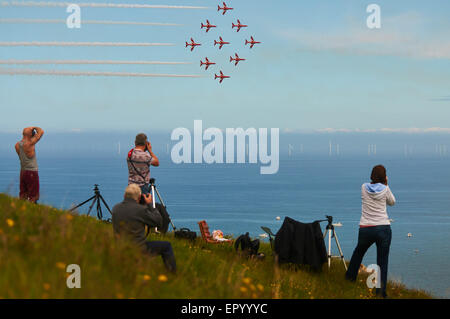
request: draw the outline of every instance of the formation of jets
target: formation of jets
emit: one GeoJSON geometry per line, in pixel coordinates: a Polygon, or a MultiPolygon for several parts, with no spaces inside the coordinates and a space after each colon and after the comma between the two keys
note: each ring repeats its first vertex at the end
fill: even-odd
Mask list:
{"type": "MultiPolygon", "coordinates": [[[[207,19],[205,24],[201,22],[201,29],[205,29],[207,34],[211,28],[217,28],[217,26],[213,24],[207,19]]],[[[230,56],[230,63],[234,62],[234,65],[237,66],[240,61],[244,61],[247,59],[241,58],[236,52],[234,56],[230,56]]],[[[208,57],[205,57],[205,61],[200,60],[200,67],[204,66],[207,71],[210,65],[215,65],[216,63],[209,60],[208,57]]],[[[232,22],[232,29],[236,28],[236,32],[239,32],[242,28],[246,28],[249,26],[241,23],[238,18],[236,24],[232,22]]],[[[218,45],[220,50],[225,45],[230,43],[223,40],[223,39],[220,35],[218,40],[214,40],[214,46],[218,45]]],[[[196,46],[200,46],[201,44],[195,42],[193,38],[191,38],[189,43],[187,40],[185,46],[190,48],[191,53],[196,46]]],[[[235,9],[227,6],[225,2],[221,2],[224,4],[222,8],[219,4],[217,10],[218,12],[222,11],[222,15],[225,15],[227,11],[235,9]]],[[[256,41],[251,35],[250,40],[245,39],[245,45],[250,44],[250,49],[252,49],[255,44],[258,44],[262,42],[256,41]]],[[[215,79],[220,79],[219,82],[220,84],[225,78],[229,78],[231,77],[223,74],[221,69],[219,75],[215,74],[215,79]]]]}

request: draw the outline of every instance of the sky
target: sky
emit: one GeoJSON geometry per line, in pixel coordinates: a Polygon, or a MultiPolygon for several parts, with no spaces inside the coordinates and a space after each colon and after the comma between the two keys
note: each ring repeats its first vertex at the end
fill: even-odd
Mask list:
{"type": "MultiPolygon", "coordinates": [[[[201,76],[190,78],[123,77],[101,76],[10,75],[0,74],[0,132],[20,132],[24,126],[37,125],[51,132],[116,131],[171,131],[178,127],[193,128],[193,120],[203,120],[204,127],[234,128],[238,127],[279,128],[282,132],[323,131],[331,132],[386,131],[422,132],[427,130],[450,132],[450,2],[446,0],[424,1],[364,1],[230,0],[225,3],[235,9],[223,15],[217,11],[217,5],[223,1],[207,0],[162,0],[149,2],[118,0],[110,3],[175,5],[208,7],[203,9],[96,8],[81,7],[81,29],[68,29],[65,23],[5,23],[5,19],[67,19],[66,7],[5,6],[13,1],[0,0],[0,43],[0,60],[76,60],[185,62],[189,64],[165,65],[21,65],[1,64],[0,70],[15,68],[21,69],[173,74],[201,76]],[[140,47],[65,47],[43,46],[36,47],[12,46],[12,42],[28,41],[145,43],[170,43],[175,45],[140,47]],[[366,7],[373,2],[381,7],[381,29],[368,29],[366,7]],[[83,24],[83,20],[150,22],[180,24],[175,26],[83,24]],[[191,52],[183,43],[192,37],[202,45],[191,52]],[[237,33],[230,25],[237,19],[250,26],[237,33]],[[207,19],[218,27],[206,33],[199,25],[207,19]],[[231,43],[220,50],[212,44],[220,36],[231,43]],[[205,71],[198,63],[206,57],[217,63],[205,71]],[[213,77],[220,70],[231,77],[220,84],[213,77]],[[262,42],[251,49],[243,42],[251,36],[262,42]],[[246,59],[236,66],[228,60],[235,53],[246,59]]],[[[104,0],[91,0],[95,3],[109,3],[104,0]]]]}

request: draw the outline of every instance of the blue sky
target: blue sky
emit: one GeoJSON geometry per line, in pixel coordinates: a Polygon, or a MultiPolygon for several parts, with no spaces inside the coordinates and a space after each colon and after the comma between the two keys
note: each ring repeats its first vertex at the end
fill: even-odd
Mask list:
{"type": "MultiPolygon", "coordinates": [[[[207,6],[208,10],[82,8],[82,19],[176,23],[183,26],[154,26],[82,25],[81,29],[69,29],[63,24],[18,24],[0,23],[0,41],[123,42],[167,42],[177,44],[171,47],[0,47],[0,59],[85,60],[145,60],[193,62],[186,65],[39,65],[26,66],[1,65],[0,68],[12,68],[184,74],[197,74],[205,77],[198,78],[77,77],[0,75],[1,130],[15,132],[29,125],[38,125],[51,131],[100,131],[104,130],[133,131],[172,130],[177,127],[192,128],[194,119],[202,119],[205,127],[279,127],[282,131],[339,130],[353,130],[450,128],[450,3],[446,1],[279,1],[231,0],[226,3],[235,8],[224,16],[217,12],[217,5],[222,1],[202,0],[160,0],[151,4],[207,6]],[[381,6],[381,30],[369,30],[366,25],[366,8],[371,2],[381,6]],[[220,36],[233,43],[220,51],[211,44],[220,36]],[[212,78],[219,69],[232,76],[220,85],[212,78]],[[184,42],[191,37],[203,45],[191,52],[184,47],[184,42]],[[199,68],[199,61],[206,56],[217,63],[206,71],[199,68]],[[250,27],[237,33],[231,29],[231,23],[239,19],[250,27]],[[206,34],[199,24],[207,19],[219,26],[206,34]],[[252,35],[263,43],[250,50],[243,42],[252,35]],[[236,52],[246,60],[236,67],[229,62],[229,56],[236,52]]],[[[0,18],[67,19],[65,8],[38,7],[5,7],[0,5],[0,18]]],[[[150,3],[129,0],[113,3],[150,3]]]]}

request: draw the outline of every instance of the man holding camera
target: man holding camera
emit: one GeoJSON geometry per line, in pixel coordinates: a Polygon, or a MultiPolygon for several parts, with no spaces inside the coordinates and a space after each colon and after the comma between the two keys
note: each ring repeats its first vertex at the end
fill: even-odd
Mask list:
{"type": "MultiPolygon", "coordinates": [[[[128,172],[129,170],[128,185],[135,184],[139,186],[143,195],[149,194],[151,193],[150,178],[150,166],[159,166],[159,160],[153,152],[152,147],[147,137],[144,133],[139,133],[135,139],[135,147],[129,151],[127,156],[128,172]]],[[[162,233],[166,233],[170,222],[170,218],[164,205],[157,203],[153,206],[151,200],[147,205],[154,207],[159,211],[162,217],[162,224],[158,228],[162,233]]],[[[142,195],[139,204],[144,204],[146,203],[145,199],[142,195]]]]}
{"type": "Polygon", "coordinates": [[[38,167],[36,157],[35,145],[40,140],[44,133],[44,131],[39,127],[28,127],[23,129],[23,139],[15,144],[15,149],[19,157],[21,166],[20,177],[20,192],[19,197],[22,199],[26,199],[35,203],[39,200],[39,182],[38,167]]]}
{"type": "Polygon", "coordinates": [[[128,180],[128,184],[137,184],[141,189],[143,194],[147,194],[150,193],[149,183],[150,181],[150,166],[159,166],[159,160],[156,156],[152,151],[152,147],[145,134],[140,132],[136,137],[135,142],[135,147],[128,153],[127,160],[129,175],[128,180]]]}
{"type": "Polygon", "coordinates": [[[129,184],[125,190],[124,201],[114,206],[112,213],[112,221],[114,232],[119,235],[124,235],[129,237],[141,247],[145,251],[151,255],[161,255],[164,263],[167,269],[172,272],[176,272],[176,264],[174,254],[170,242],[164,241],[147,241],[145,229],[146,226],[150,228],[157,227],[162,227],[163,222],[163,218],[157,209],[152,209],[151,203],[152,199],[150,194],[143,194],[146,205],[139,204],[142,195],[140,187],[135,184],[129,184]]]}

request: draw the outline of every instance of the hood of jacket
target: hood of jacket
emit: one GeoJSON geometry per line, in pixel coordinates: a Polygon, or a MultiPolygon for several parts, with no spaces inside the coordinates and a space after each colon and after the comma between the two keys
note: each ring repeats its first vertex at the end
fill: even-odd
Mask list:
{"type": "Polygon", "coordinates": [[[370,183],[365,183],[364,186],[365,189],[369,195],[370,196],[374,198],[376,198],[382,196],[386,190],[387,186],[381,183],[372,184],[370,183]]]}

